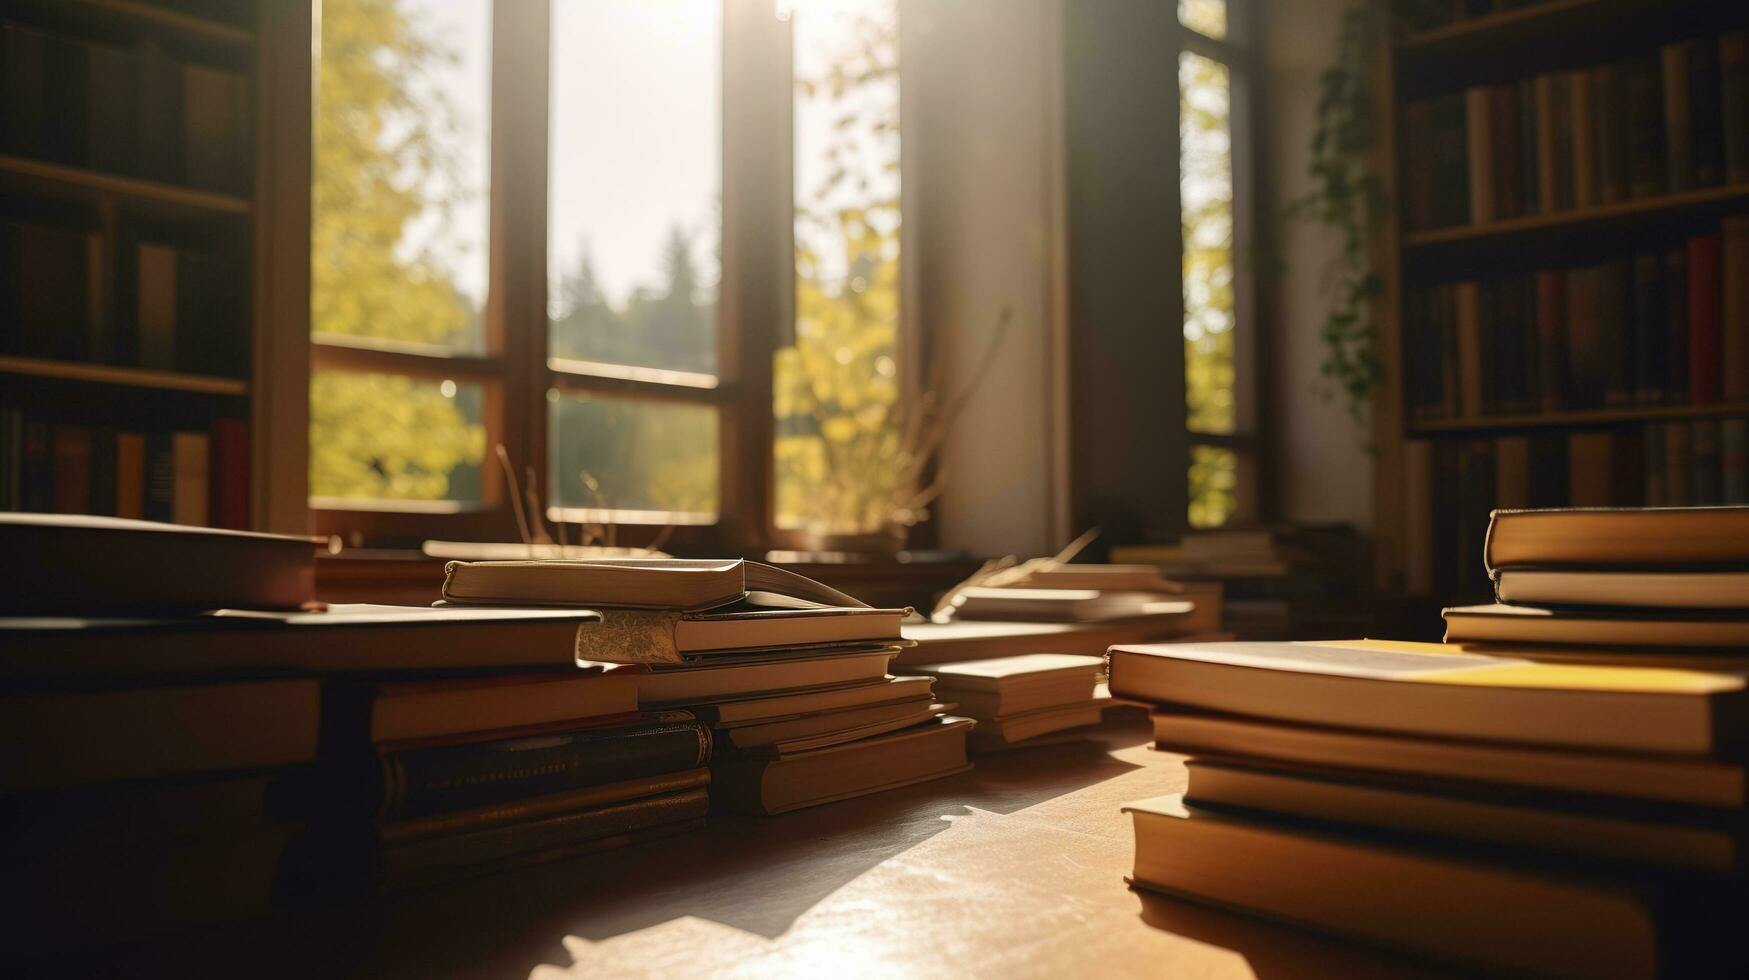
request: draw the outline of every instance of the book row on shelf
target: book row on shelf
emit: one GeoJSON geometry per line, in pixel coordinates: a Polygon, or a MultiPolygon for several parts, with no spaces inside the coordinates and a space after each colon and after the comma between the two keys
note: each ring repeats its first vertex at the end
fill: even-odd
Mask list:
{"type": "Polygon", "coordinates": [[[1734,32],[1671,44],[1625,61],[1540,75],[1409,103],[1403,109],[1404,220],[1409,231],[1419,231],[1587,208],[1729,184],[1749,183],[1749,34],[1734,32]]]}
{"type": "Polygon", "coordinates": [[[0,29],[5,111],[0,128],[0,145],[13,155],[225,193],[247,194],[251,180],[252,94],[249,80],[239,72],[176,60],[150,36],[129,49],[8,23],[0,29]]]}
{"type": "Polygon", "coordinates": [[[0,353],[70,361],[84,361],[239,378],[248,374],[249,333],[248,284],[243,265],[230,257],[153,240],[126,222],[118,228],[113,253],[103,234],[63,226],[0,222],[0,353]]]}
{"type": "Polygon", "coordinates": [[[1590,266],[1538,270],[1533,274],[1414,287],[1406,292],[1405,412],[1411,422],[1611,406],[1697,404],[1749,401],[1749,215],[1724,219],[1721,233],[1696,235],[1672,246],[1590,266]]]}
{"type": "Polygon", "coordinates": [[[209,431],[130,431],[50,423],[30,418],[19,408],[0,408],[0,511],[46,512],[113,516],[242,529],[249,524],[250,440],[247,421],[234,418],[215,418],[209,431]]]}
{"type": "Polygon", "coordinates": [[[1491,588],[1478,551],[1492,510],[1531,507],[1651,507],[1749,504],[1749,419],[1701,419],[1647,422],[1614,428],[1540,432],[1477,439],[1411,440],[1405,444],[1405,495],[1408,502],[1409,554],[1423,556],[1418,565],[1412,563],[1406,589],[1414,594],[1481,595],[1491,588]],[[1450,553],[1461,545],[1462,555],[1450,553]]]}

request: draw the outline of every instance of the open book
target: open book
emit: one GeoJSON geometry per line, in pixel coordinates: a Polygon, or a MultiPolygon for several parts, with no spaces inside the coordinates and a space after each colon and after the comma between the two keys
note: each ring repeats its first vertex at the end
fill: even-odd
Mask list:
{"type": "Polygon", "coordinates": [[[683,663],[704,655],[766,650],[794,650],[836,646],[905,645],[898,628],[908,609],[876,609],[812,579],[769,565],[749,561],[641,558],[592,560],[452,562],[447,565],[443,596],[448,603],[532,606],[584,606],[604,612],[601,630],[578,637],[577,655],[582,659],[642,663],[683,663]]]}

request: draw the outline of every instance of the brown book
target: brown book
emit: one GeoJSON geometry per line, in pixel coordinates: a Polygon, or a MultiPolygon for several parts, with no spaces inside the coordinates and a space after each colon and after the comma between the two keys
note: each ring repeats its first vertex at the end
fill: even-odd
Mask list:
{"type": "Polygon", "coordinates": [[[1610,505],[1610,496],[1613,442],[1611,433],[1607,431],[1576,431],[1569,434],[1568,457],[1569,468],[1568,501],[1572,507],[1606,507],[1610,505]]]}
{"type": "Polygon", "coordinates": [[[172,519],[176,524],[202,526],[209,522],[210,484],[209,478],[210,446],[208,434],[199,432],[177,432],[172,435],[172,450],[174,473],[172,500],[172,519]]]}
{"type": "Polygon", "coordinates": [[[1671,193],[1679,193],[1696,187],[1695,161],[1694,157],[1695,131],[1690,102],[1690,51],[1688,43],[1665,44],[1660,50],[1660,64],[1663,104],[1664,138],[1666,153],[1667,190],[1671,193]]]}
{"type": "Polygon", "coordinates": [[[1610,609],[1573,610],[1495,604],[1449,608],[1443,611],[1446,624],[1446,640],[1450,643],[1480,642],[1487,643],[1578,644],[1601,646],[1733,647],[1749,646],[1749,618],[1720,616],[1678,615],[1662,610],[1644,613],[1610,609]]]}
{"type": "Polygon", "coordinates": [[[1604,402],[1606,383],[1606,358],[1603,348],[1601,304],[1601,287],[1602,269],[1597,266],[1568,269],[1565,276],[1567,331],[1567,403],[1569,407],[1600,407],[1604,402]]]}
{"type": "Polygon", "coordinates": [[[1637,198],[1665,194],[1669,188],[1666,163],[1664,107],[1661,70],[1658,57],[1651,54],[1628,61],[1624,67],[1626,91],[1627,132],[1630,196],[1637,198]]]}
{"type": "Polygon", "coordinates": [[[1727,812],[1749,804],[1749,772],[1742,763],[1700,757],[1590,752],[1526,746],[1502,742],[1428,738],[1281,723],[1246,717],[1158,709],[1151,715],[1156,744],[1168,750],[1193,756],[1264,759],[1300,765],[1523,788],[1537,791],[1714,808],[1727,812]]]}
{"type": "Polygon", "coordinates": [[[1618,569],[1507,568],[1495,573],[1496,593],[1501,603],[1537,605],[1570,605],[1708,609],[1749,608],[1749,571],[1649,571],[1618,569]]]}
{"type": "Polygon", "coordinates": [[[715,740],[719,756],[740,752],[757,751],[791,753],[824,748],[891,732],[925,723],[940,715],[946,706],[927,697],[908,701],[883,703],[824,712],[788,719],[732,727],[716,731],[715,740]]]}
{"type": "Polygon", "coordinates": [[[89,428],[62,425],[55,427],[53,433],[53,510],[63,514],[79,514],[89,512],[91,505],[90,493],[92,470],[92,434],[89,428]]]}
{"type": "Polygon", "coordinates": [[[1456,283],[1454,291],[1460,396],[1459,400],[1460,418],[1479,419],[1485,411],[1485,381],[1483,347],[1482,294],[1480,283],[1473,281],[1456,283]]]}
{"type": "Polygon", "coordinates": [[[1487,560],[1488,568],[1569,566],[1586,567],[1630,566],[1677,566],[1749,564],[1749,506],[1697,509],[1567,509],[1496,512],[1488,533],[1487,560]]]}
{"type": "Polygon", "coordinates": [[[1465,106],[1470,214],[1470,224],[1484,224],[1495,219],[1494,139],[1490,113],[1490,89],[1484,85],[1466,90],[1465,106]]]}
{"type": "MultiPolygon", "coordinates": [[[[0,541],[9,560],[0,576],[0,615],[33,616],[171,615],[228,606],[261,609],[295,609],[314,601],[314,561],[317,539],[203,529],[112,518],[9,514],[0,516],[0,541]]],[[[118,438],[118,485],[122,478],[121,456],[124,440],[118,438]]],[[[127,496],[118,491],[118,505],[127,496]]]]}
{"type": "Polygon", "coordinates": [[[1630,163],[1628,125],[1628,100],[1625,67],[1620,64],[1604,64],[1592,70],[1593,129],[1598,199],[1598,204],[1611,204],[1626,200],[1630,190],[1630,163]]]}
{"type": "Polygon", "coordinates": [[[831,687],[857,683],[871,683],[885,678],[894,650],[889,646],[864,647],[835,650],[816,650],[807,655],[740,663],[705,663],[699,666],[665,667],[641,679],[639,696],[644,706],[677,706],[783,692],[798,693],[805,689],[831,687]]]}
{"type": "Polygon", "coordinates": [[[1527,867],[1504,857],[1405,846],[1183,805],[1179,796],[1137,802],[1123,808],[1134,817],[1136,844],[1133,884],[1402,949],[1454,959],[1491,971],[1532,974],[1652,976],[1660,971],[1660,951],[1671,941],[1655,912],[1674,893],[1630,882],[1527,867]],[[1357,886],[1357,882],[1391,882],[1391,887],[1357,886]]]}
{"type": "Polygon", "coordinates": [[[1566,77],[1564,73],[1543,73],[1532,80],[1535,105],[1536,139],[1535,152],[1538,201],[1542,214],[1571,208],[1570,161],[1570,123],[1568,119],[1565,92],[1566,77]]]}
{"type": "Polygon", "coordinates": [[[1523,508],[1529,506],[1530,490],[1530,439],[1523,436],[1498,437],[1495,441],[1495,464],[1496,486],[1493,503],[1496,508],[1523,508]]]}
{"type": "Polygon", "coordinates": [[[1718,41],[1718,58],[1721,83],[1721,103],[1723,123],[1723,154],[1726,182],[1731,183],[1749,182],[1749,34],[1737,31],[1720,34],[1718,41]]]}
{"type": "Polygon", "coordinates": [[[1036,654],[965,662],[928,664],[905,667],[906,671],[935,677],[937,697],[955,703],[960,714],[981,718],[1003,716],[1085,701],[1092,697],[1097,677],[1105,665],[1102,658],[1061,654],[1036,654]]]}
{"type": "MultiPolygon", "coordinates": [[[[0,736],[11,749],[0,755],[0,786],[9,793],[197,773],[297,765],[314,761],[318,726],[319,683],[313,680],[282,679],[260,681],[106,690],[16,693],[0,698],[0,736]]],[[[29,652],[9,645],[9,656],[29,652]]]]}
{"type": "Polygon", "coordinates": [[[121,432],[116,434],[116,493],[115,516],[119,518],[139,519],[144,517],[145,501],[145,437],[139,433],[121,432]]]}
{"type": "Polygon", "coordinates": [[[743,696],[690,704],[688,710],[714,728],[756,724],[898,701],[912,701],[931,698],[933,679],[926,677],[890,677],[882,676],[796,691],[757,692],[743,696]]]}
{"type": "Polygon", "coordinates": [[[1597,141],[1595,133],[1595,111],[1592,96],[1593,76],[1590,71],[1582,69],[1566,73],[1571,131],[1571,163],[1572,203],[1575,208],[1592,208],[1599,202],[1597,182],[1597,141]]]}
{"type": "Polygon", "coordinates": [[[1687,421],[1671,421],[1663,424],[1664,434],[1666,487],[1665,498],[1671,507],[1691,507],[1695,505],[1692,486],[1693,462],[1692,431],[1687,421]]]}
{"type": "Polygon", "coordinates": [[[247,162],[242,148],[247,137],[246,94],[247,84],[242,77],[232,72],[191,64],[183,66],[183,96],[184,154],[187,182],[192,186],[222,192],[241,193],[247,189],[247,162]]]}
{"type": "MultiPolygon", "coordinates": [[[[1458,652],[1458,648],[1440,644],[1369,640],[1364,641],[1199,643],[1116,646],[1111,652],[1109,688],[1114,697],[1312,725],[1325,725],[1433,737],[1503,741],[1587,749],[1715,755],[1732,752],[1749,738],[1749,680],[1738,674],[1550,664],[1458,652]]],[[[1448,633],[1458,631],[1453,619],[1471,610],[1447,610],[1448,633]]],[[[1524,637],[1452,637],[1532,642],[1524,637]]]]}
{"type": "Polygon", "coordinates": [[[1415,835],[1436,840],[1521,848],[1590,860],[1723,875],[1749,868],[1749,826],[1728,816],[1683,808],[1603,803],[1595,800],[1509,790],[1480,784],[1216,758],[1197,758],[1185,763],[1190,779],[1186,802],[1245,810],[1361,830],[1415,835]]]}
{"type": "Polygon", "coordinates": [[[177,259],[175,249],[165,245],[142,243],[137,248],[137,289],[134,324],[140,366],[163,370],[174,370],[176,366],[177,259]]]}
{"type": "Polygon", "coordinates": [[[358,689],[329,692],[330,715],[338,715],[344,703],[349,720],[364,730],[361,736],[373,745],[472,734],[597,718],[635,715],[639,709],[639,676],[648,670],[638,665],[611,665],[580,661],[579,670],[558,674],[536,674],[383,682],[358,689]]]}
{"type": "Polygon", "coordinates": [[[1721,240],[1720,278],[1723,285],[1719,315],[1722,353],[1721,369],[1722,399],[1728,402],[1749,402],[1749,216],[1738,215],[1724,218],[1721,240]]]}
{"type": "Polygon", "coordinates": [[[958,774],[970,768],[966,754],[966,738],[974,722],[963,718],[943,718],[896,732],[821,749],[772,755],[737,755],[712,764],[712,809],[735,813],[776,814],[958,774]]]}
{"type": "Polygon", "coordinates": [[[1525,213],[1525,190],[1522,185],[1522,175],[1520,138],[1522,129],[1518,108],[1517,87],[1511,83],[1489,86],[1489,127],[1492,157],[1491,166],[1494,183],[1493,206],[1495,219],[1517,217],[1525,213]]]}
{"type": "Polygon", "coordinates": [[[994,751],[1026,743],[1030,740],[1100,724],[1106,707],[1114,703],[1108,696],[1091,698],[1074,704],[1052,706],[1024,713],[980,719],[970,738],[970,745],[976,751],[994,751]]]}

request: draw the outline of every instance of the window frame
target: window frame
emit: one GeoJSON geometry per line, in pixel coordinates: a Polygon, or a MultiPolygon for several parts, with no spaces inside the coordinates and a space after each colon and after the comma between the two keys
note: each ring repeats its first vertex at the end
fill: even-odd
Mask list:
{"type": "MultiPolygon", "coordinates": [[[[1187,454],[1200,447],[1233,451],[1236,461],[1234,510],[1220,527],[1242,526],[1275,517],[1276,502],[1263,494],[1269,483],[1263,478],[1275,446],[1267,436],[1272,427],[1263,425],[1266,359],[1259,355],[1264,347],[1252,255],[1259,254],[1262,238],[1258,220],[1265,191],[1258,173],[1259,104],[1263,75],[1258,33],[1257,0],[1226,0],[1227,28],[1225,38],[1212,38],[1174,18],[1174,64],[1187,52],[1220,63],[1228,71],[1230,160],[1232,180],[1232,229],[1235,430],[1231,433],[1200,432],[1188,425],[1189,405],[1185,405],[1187,454]]],[[[1180,106],[1182,94],[1175,81],[1172,106],[1180,106]]]]}
{"type": "MultiPolygon", "coordinates": [[[[543,520],[557,507],[548,498],[548,390],[712,406],[718,417],[719,496],[716,521],[694,524],[617,523],[616,544],[646,546],[660,538],[675,550],[755,553],[768,549],[890,550],[890,539],[877,535],[826,538],[776,526],[772,360],[794,318],[793,59],[792,19],[778,16],[782,0],[722,0],[722,117],[736,122],[722,128],[722,255],[718,297],[718,374],[714,387],[666,383],[632,372],[588,372],[555,367],[548,358],[547,271],[549,115],[552,0],[495,0],[492,4],[487,293],[484,354],[465,356],[384,350],[311,337],[311,368],[392,373],[483,385],[488,452],[482,463],[480,503],[454,512],[430,513],[386,502],[380,507],[309,507],[317,533],[342,537],[349,545],[415,545],[424,538],[513,541],[521,539],[511,492],[492,447],[501,443],[521,470],[516,478],[525,497],[531,470],[543,520]]],[[[901,246],[900,356],[918,351],[907,250],[901,246]]],[[[908,535],[912,545],[933,544],[934,534],[927,522],[908,535]]],[[[901,378],[915,377],[915,365],[902,365],[901,378]]]]}

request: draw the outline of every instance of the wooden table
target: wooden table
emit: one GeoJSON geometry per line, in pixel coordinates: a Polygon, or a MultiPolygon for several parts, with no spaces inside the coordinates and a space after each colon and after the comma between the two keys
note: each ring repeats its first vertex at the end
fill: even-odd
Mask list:
{"type": "Polygon", "coordinates": [[[212,968],[235,975],[570,977],[1102,977],[1379,977],[1429,974],[1411,961],[1234,915],[1130,891],[1123,880],[1132,861],[1132,834],[1123,803],[1183,789],[1181,759],[1149,748],[1146,718],[1138,709],[1113,709],[1104,728],[1049,744],[980,757],[975,770],[950,779],[777,817],[713,819],[703,831],[588,858],[498,874],[332,913],[315,922],[226,929],[165,948],[129,953],[128,967],[212,968]]]}

